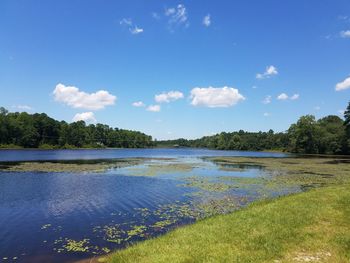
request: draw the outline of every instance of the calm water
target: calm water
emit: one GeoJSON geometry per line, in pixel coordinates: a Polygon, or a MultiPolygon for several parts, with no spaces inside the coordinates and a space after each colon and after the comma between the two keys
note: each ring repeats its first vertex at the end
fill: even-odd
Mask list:
{"type": "Polygon", "coordinates": [[[66,173],[0,172],[0,262],[71,262],[96,255],[100,255],[114,249],[121,248],[138,241],[162,234],[175,227],[192,222],[203,215],[202,205],[215,202],[215,209],[222,206],[223,212],[235,209],[235,205],[243,205],[258,198],[258,194],[252,189],[231,188],[222,190],[219,178],[226,176],[249,178],[263,176],[265,172],[259,167],[240,167],[231,171],[199,158],[205,156],[242,156],[285,157],[286,155],[275,153],[225,151],[216,151],[197,149],[135,149],[130,150],[51,150],[47,151],[27,150],[1,150],[0,161],[94,159],[141,157],[168,157],[172,160],[148,160],[139,165],[109,170],[102,173],[66,173]],[[215,189],[207,189],[209,183],[214,183],[215,189]]]}
{"type": "Polygon", "coordinates": [[[175,149],[166,148],[164,149],[102,149],[92,150],[88,149],[76,150],[0,150],[0,161],[18,161],[41,160],[66,160],[89,159],[127,158],[138,157],[190,157],[213,156],[234,156],[277,157],[285,157],[287,154],[280,153],[233,151],[226,151],[202,149],[181,148],[175,149]]]}

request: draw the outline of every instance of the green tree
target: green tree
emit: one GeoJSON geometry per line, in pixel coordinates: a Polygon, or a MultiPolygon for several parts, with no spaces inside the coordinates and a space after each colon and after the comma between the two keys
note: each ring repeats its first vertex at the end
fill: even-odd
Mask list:
{"type": "Polygon", "coordinates": [[[300,117],[296,124],[292,124],[288,131],[288,133],[290,140],[290,151],[298,153],[318,153],[318,147],[319,135],[320,135],[317,123],[313,115],[308,115],[300,117]]]}

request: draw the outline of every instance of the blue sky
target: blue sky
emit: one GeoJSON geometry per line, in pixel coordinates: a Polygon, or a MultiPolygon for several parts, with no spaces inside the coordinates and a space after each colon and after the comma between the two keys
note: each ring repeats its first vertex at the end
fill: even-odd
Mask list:
{"type": "Polygon", "coordinates": [[[346,0],[306,0],[178,1],[117,1],[83,0],[58,1],[4,0],[0,3],[0,105],[13,111],[44,112],[57,119],[70,122],[79,119],[104,123],[116,127],[143,131],[158,139],[185,137],[194,138],[223,131],[247,130],[251,131],[266,130],[284,131],[302,115],[313,114],[318,118],[330,114],[339,115],[345,109],[350,97],[350,2],[346,0]]]}

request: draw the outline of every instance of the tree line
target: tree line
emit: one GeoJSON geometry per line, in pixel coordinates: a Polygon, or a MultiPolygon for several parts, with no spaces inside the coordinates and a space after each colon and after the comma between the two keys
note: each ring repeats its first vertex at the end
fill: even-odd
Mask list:
{"type": "Polygon", "coordinates": [[[58,121],[50,117],[44,113],[29,114],[25,112],[11,112],[0,106],[0,145],[4,148],[8,147],[41,148],[79,148],[83,147],[90,148],[108,147],[127,148],[141,148],[153,146],[153,142],[152,137],[140,132],[114,128],[101,124],[92,124],[88,125],[83,121],[68,123],[64,121],[58,121]]]}
{"type": "Polygon", "coordinates": [[[296,123],[292,124],[286,132],[275,132],[271,129],[267,132],[247,132],[242,130],[235,132],[224,132],[211,136],[206,136],[193,140],[182,139],[158,141],[153,141],[152,137],[140,132],[114,128],[104,124],[88,125],[83,121],[68,123],[64,121],[58,121],[42,113],[29,114],[25,112],[9,112],[4,108],[0,106],[0,146],[4,147],[45,148],[79,148],[83,147],[90,148],[106,147],[127,148],[164,147],[193,147],[226,150],[248,150],[252,151],[273,150],[307,154],[350,154],[350,102],[344,114],[344,119],[334,115],[329,115],[318,120],[312,115],[301,116],[296,123]]]}
{"type": "Polygon", "coordinates": [[[350,154],[350,102],[344,114],[344,120],[337,116],[331,115],[324,117],[318,120],[312,115],[303,116],[285,132],[280,132],[276,133],[272,130],[265,132],[248,132],[241,130],[237,132],[224,132],[211,136],[206,136],[199,139],[191,140],[182,139],[162,141],[157,142],[158,146],[198,147],[223,150],[252,150],[256,151],[269,150],[275,150],[307,154],[350,154]]]}

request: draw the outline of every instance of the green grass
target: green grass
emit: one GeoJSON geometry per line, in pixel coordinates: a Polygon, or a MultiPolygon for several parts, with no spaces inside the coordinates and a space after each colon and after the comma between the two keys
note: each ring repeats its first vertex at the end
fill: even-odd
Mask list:
{"type": "Polygon", "coordinates": [[[215,216],[175,230],[163,236],[143,242],[112,254],[102,261],[109,262],[350,262],[350,186],[346,184],[341,186],[333,186],[321,188],[272,200],[257,202],[244,209],[230,214],[215,216]]]}

